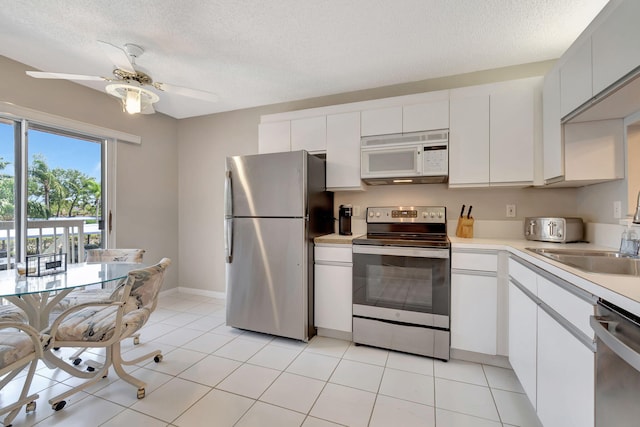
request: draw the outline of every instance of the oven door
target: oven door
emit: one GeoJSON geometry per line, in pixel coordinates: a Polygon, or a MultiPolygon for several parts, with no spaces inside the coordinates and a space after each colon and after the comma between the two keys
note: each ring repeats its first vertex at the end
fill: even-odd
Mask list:
{"type": "Polygon", "coordinates": [[[357,245],[353,245],[353,306],[354,316],[370,318],[449,329],[450,295],[450,249],[357,245]]]}

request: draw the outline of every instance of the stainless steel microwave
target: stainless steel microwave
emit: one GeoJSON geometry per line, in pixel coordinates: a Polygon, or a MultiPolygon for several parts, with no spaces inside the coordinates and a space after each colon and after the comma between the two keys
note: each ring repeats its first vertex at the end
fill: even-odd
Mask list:
{"type": "Polygon", "coordinates": [[[443,183],[448,181],[448,130],[429,131],[364,137],[361,140],[361,179],[370,185],[391,184],[432,183],[443,183]]]}

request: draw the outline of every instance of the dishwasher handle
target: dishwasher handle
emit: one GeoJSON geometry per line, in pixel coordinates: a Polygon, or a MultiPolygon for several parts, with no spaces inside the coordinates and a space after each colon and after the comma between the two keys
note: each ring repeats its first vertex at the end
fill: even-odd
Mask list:
{"type": "Polygon", "coordinates": [[[595,333],[596,337],[598,338],[617,355],[636,370],[640,372],[640,354],[626,344],[620,339],[610,332],[603,324],[611,323],[606,318],[594,316],[590,316],[590,324],[595,333]]]}

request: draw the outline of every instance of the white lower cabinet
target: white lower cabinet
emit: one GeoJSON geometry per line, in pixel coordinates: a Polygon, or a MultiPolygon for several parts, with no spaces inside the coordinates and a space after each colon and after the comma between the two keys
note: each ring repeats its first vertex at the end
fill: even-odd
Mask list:
{"type": "Polygon", "coordinates": [[[497,276],[493,275],[479,275],[479,273],[464,273],[456,272],[451,274],[451,348],[493,355],[497,355],[497,276]]]}
{"type": "Polygon", "coordinates": [[[537,401],[536,355],[537,349],[537,304],[510,281],[509,286],[509,361],[532,405],[536,409],[537,401]]]}
{"type": "Polygon", "coordinates": [[[511,259],[510,267],[519,266],[512,272],[510,268],[509,305],[509,361],[544,427],[594,427],[595,383],[595,357],[592,332],[584,330],[583,324],[594,311],[595,297],[535,266],[511,259]],[[529,283],[534,274],[538,286],[524,285],[519,280],[526,279],[529,283]]]}
{"type": "Polygon", "coordinates": [[[537,383],[537,414],[544,427],[581,427],[594,425],[595,354],[542,309],[538,307],[538,332],[537,383]]]}
{"type": "Polygon", "coordinates": [[[351,245],[340,244],[342,245],[315,245],[315,261],[314,272],[315,276],[314,297],[314,322],[316,327],[336,331],[348,333],[352,333],[352,249],[351,245]]]}

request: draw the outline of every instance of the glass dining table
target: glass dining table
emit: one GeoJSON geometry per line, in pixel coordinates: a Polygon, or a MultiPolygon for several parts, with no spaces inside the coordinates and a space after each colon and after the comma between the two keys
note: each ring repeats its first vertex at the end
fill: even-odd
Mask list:
{"type": "Polygon", "coordinates": [[[68,264],[66,272],[42,276],[18,276],[14,270],[0,271],[0,298],[3,298],[21,308],[26,314],[30,325],[39,330],[43,330],[48,327],[50,313],[54,306],[74,289],[94,285],[99,285],[106,288],[115,288],[119,281],[126,278],[129,272],[136,269],[144,268],[145,265],[138,263],[81,263],[79,264],[68,264]]]}

